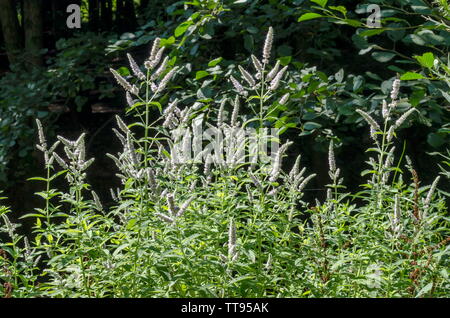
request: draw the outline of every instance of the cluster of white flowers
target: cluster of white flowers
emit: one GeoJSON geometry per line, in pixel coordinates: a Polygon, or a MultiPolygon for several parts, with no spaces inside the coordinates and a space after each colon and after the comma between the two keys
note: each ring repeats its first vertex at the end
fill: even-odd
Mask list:
{"type": "Polygon", "coordinates": [[[185,212],[192,202],[194,200],[195,196],[191,196],[190,198],[183,202],[181,206],[180,207],[176,206],[174,199],[174,194],[170,193],[166,195],[166,196],[167,203],[170,216],[166,214],[162,213],[156,213],[156,215],[162,219],[164,221],[171,224],[176,223],[176,222],[185,212]]]}
{"type": "Polygon", "coordinates": [[[86,178],[86,171],[90,165],[94,162],[94,157],[86,161],[85,144],[85,132],[75,141],[71,141],[61,136],[57,136],[58,140],[64,145],[64,150],[67,157],[67,162],[63,159],[55,152],[53,155],[56,161],[61,167],[69,172],[66,176],[70,184],[82,184],[84,179],[86,178]]]}
{"type": "Polygon", "coordinates": [[[385,184],[387,183],[391,172],[390,169],[394,161],[394,152],[396,147],[394,146],[393,145],[388,153],[387,153],[383,168],[384,168],[385,171],[382,176],[382,183],[385,184]]]}
{"type": "Polygon", "coordinates": [[[237,250],[237,245],[236,226],[233,218],[231,218],[229,222],[228,235],[228,256],[221,254],[220,253],[220,257],[224,263],[232,262],[237,260],[239,256],[239,254],[237,250]]]}
{"type": "MultiPolygon", "coordinates": [[[[173,68],[163,76],[159,83],[155,82],[164,74],[167,68],[169,59],[166,56],[161,63],[163,53],[165,48],[160,46],[160,39],[156,38],[153,43],[149,58],[143,63],[149,75],[146,76],[142,71],[132,56],[128,53],[127,55],[133,75],[140,80],[145,82],[151,89],[153,93],[161,93],[166,87],[168,83],[177,71],[178,67],[173,68]],[[159,66],[150,76],[150,72],[159,65],[159,66]]],[[[134,103],[131,97],[130,93],[134,95],[139,95],[139,88],[136,84],[131,84],[114,69],[110,68],[110,70],[119,84],[124,88],[127,93],[127,101],[130,106],[134,103]]]]}
{"type": "MultiPolygon", "coordinates": [[[[399,79],[395,79],[393,82],[392,89],[390,95],[391,99],[391,103],[387,104],[386,100],[383,100],[382,105],[382,117],[387,124],[391,119],[391,113],[396,107],[398,103],[398,97],[401,83],[399,79]]],[[[411,108],[402,115],[389,127],[386,138],[389,143],[392,139],[395,133],[395,130],[399,128],[413,112],[418,111],[414,108],[411,108]]],[[[362,110],[358,109],[356,110],[366,121],[370,127],[370,133],[372,138],[377,142],[377,133],[383,132],[380,126],[368,113],[362,110]]]]}
{"type": "MultiPolygon", "coordinates": [[[[330,140],[328,155],[329,170],[328,173],[330,178],[335,186],[340,185],[343,183],[343,178],[339,179],[340,173],[340,168],[337,168],[335,159],[334,148],[334,142],[330,140]]],[[[331,198],[331,189],[327,189],[327,198],[331,198]]]]}
{"type": "Polygon", "coordinates": [[[38,127],[38,132],[39,144],[35,147],[39,150],[44,153],[44,160],[47,167],[51,166],[55,158],[54,153],[60,142],[59,140],[54,143],[48,150],[48,148],[46,140],[41,121],[38,119],[36,119],[37,129],[38,127]]]}
{"type": "Polygon", "coordinates": [[[289,146],[293,144],[293,142],[288,141],[279,148],[275,156],[275,157],[270,174],[270,176],[269,181],[272,182],[276,181],[278,178],[280,173],[282,161],[282,157],[289,146]]]}
{"type": "MultiPolygon", "coordinates": [[[[248,84],[248,87],[244,87],[234,76],[230,75],[230,80],[238,94],[247,97],[248,95],[248,90],[255,90],[259,88],[261,84],[256,82],[256,80],[261,80],[264,75],[266,65],[268,65],[270,59],[273,42],[274,32],[272,27],[270,26],[266,36],[262,53],[262,62],[255,56],[251,54],[251,60],[256,73],[253,75],[241,66],[237,66],[244,81],[248,84]]],[[[277,60],[276,64],[263,80],[268,83],[268,89],[273,92],[277,89],[287,69],[287,66],[283,67],[279,72],[280,62],[277,60]]],[[[289,94],[287,92],[279,101],[280,104],[285,104],[289,98],[289,94]]]]}
{"type": "Polygon", "coordinates": [[[432,197],[436,189],[438,183],[440,179],[440,176],[438,176],[433,182],[428,192],[426,197],[423,202],[423,209],[424,211],[420,217],[422,219],[424,219],[426,217],[426,213],[429,208],[429,206],[431,202],[432,197]]]}
{"type": "Polygon", "coordinates": [[[394,208],[394,215],[392,219],[392,230],[395,232],[393,233],[399,234],[401,230],[401,213],[399,199],[398,195],[395,195],[394,208]]]}

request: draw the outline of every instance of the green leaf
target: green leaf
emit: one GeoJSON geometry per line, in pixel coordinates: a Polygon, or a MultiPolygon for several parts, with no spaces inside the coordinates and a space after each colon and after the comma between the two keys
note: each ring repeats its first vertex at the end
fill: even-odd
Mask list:
{"type": "Polygon", "coordinates": [[[47,182],[47,179],[42,177],[33,177],[31,178],[26,179],[29,181],[40,181],[47,182]]]}
{"type": "Polygon", "coordinates": [[[29,151],[29,149],[25,148],[24,148],[20,150],[18,154],[19,156],[19,157],[23,158],[27,156],[29,151]]]}
{"type": "Polygon", "coordinates": [[[171,45],[175,43],[175,37],[173,36],[169,37],[168,39],[164,39],[162,38],[160,42],[160,46],[162,47],[163,46],[167,46],[171,45]]]}
{"type": "Polygon", "coordinates": [[[257,34],[259,31],[259,29],[253,26],[250,26],[246,28],[247,31],[252,34],[257,34]]]}
{"type": "Polygon", "coordinates": [[[252,52],[254,48],[254,37],[252,35],[246,34],[244,36],[244,47],[248,52],[252,52]]]}
{"type": "Polygon", "coordinates": [[[126,228],[129,230],[133,228],[137,222],[137,219],[134,218],[134,219],[129,220],[128,224],[127,224],[126,228]]]}
{"type": "Polygon", "coordinates": [[[192,21],[186,21],[177,26],[177,27],[174,32],[175,37],[178,37],[184,34],[188,28],[192,23],[192,21]]]}
{"type": "Polygon", "coordinates": [[[376,51],[378,52],[374,52],[371,54],[374,59],[379,62],[383,62],[382,63],[390,61],[395,55],[394,53],[388,52],[384,52],[376,51]]]}
{"type": "Polygon", "coordinates": [[[425,53],[421,56],[414,56],[417,61],[423,66],[427,68],[432,68],[434,63],[434,58],[435,60],[433,53],[429,52],[428,52],[426,53],[425,53]]]}
{"type": "Polygon", "coordinates": [[[386,30],[384,29],[370,29],[372,30],[367,30],[360,33],[359,32],[359,36],[364,36],[362,37],[366,36],[368,37],[372,36],[377,35],[384,32],[386,30]]]}
{"type": "Polygon", "coordinates": [[[344,70],[341,68],[336,74],[335,72],[335,76],[334,74],[336,80],[338,83],[342,83],[342,82],[344,78],[344,70]]]}
{"type": "Polygon", "coordinates": [[[424,79],[425,77],[421,74],[413,72],[405,72],[400,78],[400,80],[411,80],[424,79]]]}
{"type": "Polygon", "coordinates": [[[81,96],[76,96],[74,101],[77,106],[77,111],[79,112],[81,111],[83,106],[87,103],[88,99],[87,97],[81,96]]]}
{"type": "Polygon", "coordinates": [[[307,130],[312,130],[317,129],[322,127],[323,126],[315,122],[306,122],[303,126],[304,129],[307,130]]]}
{"type": "Polygon", "coordinates": [[[403,42],[409,43],[413,42],[414,44],[422,46],[426,45],[426,41],[421,37],[415,34],[410,34],[404,37],[403,42]]]}
{"type": "Polygon", "coordinates": [[[310,1],[319,5],[323,8],[324,8],[328,1],[329,0],[310,0],[310,1]]]}
{"type": "Polygon", "coordinates": [[[366,38],[361,36],[357,34],[355,34],[352,36],[352,40],[355,45],[358,49],[365,49],[369,47],[369,44],[366,38]]]}
{"type": "Polygon", "coordinates": [[[37,117],[39,118],[43,118],[48,115],[48,112],[46,111],[38,111],[37,113],[37,117]]]}
{"type": "Polygon", "coordinates": [[[390,65],[387,67],[390,71],[391,70],[397,73],[401,74],[405,72],[405,70],[398,67],[394,65],[390,65]]]}
{"type": "Polygon", "coordinates": [[[429,135],[428,133],[427,140],[428,144],[435,148],[439,148],[441,146],[445,143],[445,139],[438,134],[434,133],[430,133],[429,135]]]}
{"type": "Polygon", "coordinates": [[[121,68],[117,69],[117,71],[121,76],[125,77],[130,75],[131,74],[128,68],[126,67],[119,67],[121,68]]]}
{"type": "Polygon", "coordinates": [[[292,54],[292,47],[288,45],[281,45],[277,47],[277,52],[279,56],[291,56],[292,54]]]}
{"type": "Polygon", "coordinates": [[[343,6],[329,6],[330,9],[335,10],[341,12],[345,17],[347,13],[347,9],[343,6]]]}
{"type": "Polygon", "coordinates": [[[254,278],[254,276],[248,275],[244,275],[240,276],[236,278],[235,278],[228,283],[231,285],[242,281],[249,280],[253,280],[254,278]]]}
{"type": "Polygon", "coordinates": [[[433,286],[433,282],[432,282],[428,284],[421,289],[416,296],[416,298],[420,297],[425,294],[429,292],[432,288],[433,286]]]}
{"type": "Polygon", "coordinates": [[[209,73],[205,71],[201,70],[202,71],[197,71],[196,74],[196,80],[199,80],[209,75],[209,73]]]}
{"type": "Polygon", "coordinates": [[[292,58],[291,56],[285,56],[281,57],[277,60],[279,60],[281,65],[284,66],[288,65],[291,62],[292,58]]]}
{"type": "Polygon", "coordinates": [[[222,57],[218,57],[218,58],[212,60],[208,63],[208,67],[213,67],[220,63],[223,59],[222,57]]]}
{"type": "Polygon", "coordinates": [[[115,257],[124,249],[128,247],[129,245],[130,244],[126,243],[121,245],[113,252],[112,256],[115,257]]]}
{"type": "Polygon", "coordinates": [[[450,103],[450,95],[444,91],[442,90],[440,90],[441,93],[446,100],[450,103]]]}
{"type": "Polygon", "coordinates": [[[303,15],[299,17],[298,22],[300,22],[314,19],[323,17],[322,15],[315,13],[307,13],[303,14],[303,15]]]}
{"type": "Polygon", "coordinates": [[[338,20],[337,22],[334,23],[339,24],[347,24],[354,27],[363,27],[364,25],[363,23],[357,20],[353,19],[346,19],[342,20],[338,20]]]}
{"type": "Polygon", "coordinates": [[[135,34],[128,32],[125,33],[120,36],[121,41],[122,40],[130,40],[135,38],[136,37],[135,34]]]}
{"type": "Polygon", "coordinates": [[[358,91],[361,87],[364,81],[364,77],[362,76],[355,76],[353,79],[353,90],[354,92],[358,91]]]}
{"type": "Polygon", "coordinates": [[[31,213],[23,215],[19,218],[22,219],[24,219],[33,217],[38,218],[42,218],[46,217],[45,215],[41,214],[34,213],[31,213]]]}
{"type": "Polygon", "coordinates": [[[387,31],[387,34],[390,39],[395,42],[396,42],[404,38],[405,34],[405,30],[403,29],[397,29],[395,28],[399,28],[403,25],[396,23],[398,24],[392,24],[388,26],[395,29],[387,31]]]}

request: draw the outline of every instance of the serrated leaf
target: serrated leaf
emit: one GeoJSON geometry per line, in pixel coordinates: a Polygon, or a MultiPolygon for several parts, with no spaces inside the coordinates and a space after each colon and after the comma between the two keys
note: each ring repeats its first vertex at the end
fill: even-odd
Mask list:
{"type": "Polygon", "coordinates": [[[218,57],[218,58],[212,60],[208,63],[208,67],[213,67],[220,63],[223,59],[222,57],[218,57]]]}
{"type": "Polygon", "coordinates": [[[300,22],[315,19],[323,17],[322,15],[315,13],[306,13],[299,17],[300,18],[296,21],[300,22]]]}
{"type": "Polygon", "coordinates": [[[307,130],[312,130],[317,129],[322,127],[323,126],[315,122],[306,122],[303,126],[304,129],[307,130]]]}
{"type": "Polygon", "coordinates": [[[425,53],[421,56],[415,56],[415,59],[423,66],[427,68],[432,68],[434,63],[434,58],[435,60],[433,53],[429,52],[428,52],[426,53],[425,53]]]}
{"type": "Polygon", "coordinates": [[[365,25],[361,22],[357,20],[353,19],[345,19],[343,20],[339,20],[336,22],[334,23],[339,24],[347,24],[354,27],[361,27],[365,25]]]}
{"type": "Polygon", "coordinates": [[[394,53],[388,52],[384,52],[376,51],[371,54],[374,59],[379,62],[383,62],[382,63],[390,61],[395,55],[394,53]]]}
{"type": "Polygon", "coordinates": [[[446,92],[442,90],[441,91],[440,89],[441,93],[446,100],[450,103],[450,95],[446,92]]]}
{"type": "Polygon", "coordinates": [[[330,9],[335,10],[341,12],[345,17],[347,13],[347,9],[343,6],[329,6],[330,9]]]}
{"type": "Polygon", "coordinates": [[[240,276],[234,279],[229,282],[230,285],[233,284],[246,280],[250,280],[254,279],[254,276],[246,275],[242,275],[244,276],[240,276]]]}
{"type": "Polygon", "coordinates": [[[421,289],[416,296],[416,298],[421,297],[421,296],[426,294],[427,293],[431,290],[433,286],[433,282],[432,282],[428,284],[421,289]]]}
{"type": "Polygon", "coordinates": [[[310,1],[319,5],[323,8],[325,7],[328,1],[329,0],[310,0],[310,1]]]}
{"type": "Polygon", "coordinates": [[[199,80],[209,75],[209,73],[208,72],[201,70],[203,71],[197,71],[196,74],[196,80],[199,80]]]}
{"type": "Polygon", "coordinates": [[[188,28],[192,23],[192,21],[186,21],[177,26],[177,27],[174,32],[175,37],[178,37],[184,34],[188,28]]]}
{"type": "Polygon", "coordinates": [[[386,30],[384,29],[372,29],[364,31],[360,33],[359,32],[359,36],[363,36],[363,37],[367,36],[368,37],[372,36],[377,35],[384,32],[386,30]]]}
{"type": "Polygon", "coordinates": [[[411,80],[424,79],[425,77],[421,74],[413,72],[405,72],[400,78],[400,80],[411,80]]]}

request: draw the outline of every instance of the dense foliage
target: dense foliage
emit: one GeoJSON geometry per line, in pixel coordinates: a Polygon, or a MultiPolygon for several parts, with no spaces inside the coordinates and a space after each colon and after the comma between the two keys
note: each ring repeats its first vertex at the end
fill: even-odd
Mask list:
{"type": "MultiPolygon", "coordinates": [[[[111,85],[104,79],[106,66],[128,49],[134,49],[140,57],[145,55],[144,48],[159,35],[162,39],[161,44],[171,50],[169,62],[187,65],[183,72],[189,80],[183,90],[186,97],[218,99],[223,92],[221,84],[239,63],[252,64],[248,57],[261,44],[260,29],[272,25],[276,26],[277,38],[275,55],[283,66],[289,64],[291,68],[292,85],[285,88],[298,102],[280,111],[277,125],[291,128],[292,134],[303,136],[311,135],[304,146],[313,147],[315,152],[324,154],[330,137],[335,137],[340,147],[353,144],[361,129],[359,118],[354,111],[355,107],[377,112],[376,105],[387,96],[397,74],[405,81],[403,85],[409,98],[402,102],[404,107],[414,106],[419,109],[412,122],[417,132],[414,140],[426,151],[444,151],[449,142],[448,79],[447,55],[449,40],[448,4],[444,1],[405,0],[387,1],[315,1],[299,0],[258,2],[250,1],[184,1],[150,2],[138,12],[138,27],[121,34],[116,27],[100,35],[84,31],[87,27],[92,28],[86,7],[89,1],[83,1],[83,29],[57,41],[56,49],[46,53],[46,64],[43,69],[27,71],[22,69],[3,76],[0,94],[3,131],[14,131],[2,137],[0,148],[2,167],[0,179],[12,186],[15,176],[5,170],[19,158],[27,157],[22,163],[30,163],[29,155],[32,148],[32,117],[39,113],[42,119],[48,112],[48,105],[67,106],[73,111],[87,110],[95,100],[112,97],[111,85]],[[381,7],[380,28],[368,28],[364,22],[369,14],[367,6],[377,4],[381,7]]],[[[123,75],[128,75],[124,68],[118,71],[123,75]]]]}
{"type": "MultiPolygon", "coordinates": [[[[401,108],[398,97],[402,85],[398,79],[394,81],[388,98],[379,103],[380,121],[360,108],[355,111],[370,129],[366,132],[374,142],[368,152],[372,155],[363,174],[368,180],[356,194],[347,191],[336,164],[333,141],[329,142],[327,200],[312,205],[303,200],[304,191],[315,174],[306,173],[309,167],[301,168],[301,157],[297,158],[290,172],[283,172],[285,154],[292,142],[279,140],[276,135],[264,135],[264,127],[272,127],[274,114],[278,108],[291,106],[295,101],[286,90],[294,82],[287,67],[271,58],[273,31],[271,27],[266,37],[262,56],[251,56],[252,68],[238,65],[239,72],[229,76],[231,85],[223,88],[234,98],[213,99],[199,98],[192,104],[189,97],[174,93],[169,81],[183,74],[184,65],[170,66],[169,59],[162,56],[161,40],[157,38],[142,69],[129,54],[131,76],[124,78],[115,69],[110,70],[127,93],[127,112],[135,119],[128,125],[117,116],[117,129],[113,130],[123,147],[119,154],[107,154],[116,164],[123,187],[112,191],[113,205],[106,208],[86,181],[86,171],[94,160],[86,158],[84,133],[75,142],[59,136],[56,144],[48,145],[41,122],[37,121],[39,133],[39,149],[45,157],[47,176],[32,179],[45,183],[45,190],[38,193],[46,205],[23,217],[35,219],[33,237],[17,234],[16,226],[8,218],[9,208],[2,207],[3,231],[10,237],[0,245],[3,286],[1,290],[7,297],[335,297],[447,297],[449,289],[449,219],[443,194],[437,188],[442,177],[437,177],[430,186],[423,186],[409,158],[395,156],[393,140],[417,110],[413,107],[401,108]],[[223,153],[202,151],[192,158],[190,145],[195,143],[194,124],[200,122],[214,131],[224,130],[223,153]],[[274,140],[281,145],[272,160],[239,160],[242,149],[252,153],[251,143],[240,135],[241,128],[255,130],[257,139],[264,144],[274,140]],[[52,188],[54,180],[65,176],[69,185],[68,192],[52,188]]],[[[279,134],[285,127],[276,127],[279,134]]]]}
{"type": "MultiPolygon", "coordinates": [[[[113,96],[113,86],[106,76],[107,66],[103,51],[108,39],[103,36],[91,34],[87,34],[69,39],[60,39],[56,45],[56,56],[48,59],[48,66],[36,68],[29,72],[19,68],[12,72],[3,75],[0,79],[0,120],[2,133],[0,139],[0,182],[8,183],[8,174],[13,178],[23,178],[27,176],[30,169],[35,163],[30,156],[33,148],[35,129],[32,125],[36,117],[53,123],[57,114],[69,110],[78,111],[91,106],[87,104],[92,91],[96,90],[97,98],[102,99],[113,96]],[[16,169],[18,162],[22,169],[16,169]],[[13,173],[8,173],[12,167],[13,173]]],[[[8,185],[13,185],[10,181],[8,185]]]]}
{"type": "MultiPolygon", "coordinates": [[[[0,79],[0,185],[18,193],[17,182],[41,171],[45,174],[28,180],[35,185],[40,203],[25,211],[12,210],[6,197],[0,209],[0,296],[9,297],[449,297],[450,285],[449,272],[450,108],[450,8],[446,0],[366,0],[362,1],[290,0],[97,1],[72,1],[82,5],[83,23],[81,30],[62,31],[33,61],[42,57],[43,64],[29,66],[30,51],[18,54],[0,79]],[[126,115],[107,115],[90,130],[81,124],[84,118],[94,118],[93,105],[100,102],[126,115]],[[93,151],[94,137],[107,130],[106,144],[93,151]],[[97,166],[91,156],[105,148],[109,151],[97,166]],[[254,147],[254,140],[275,152],[272,157],[254,147]],[[101,181],[91,179],[95,169],[109,172],[101,181]],[[63,130],[69,121],[81,132],[73,141],[73,131],[63,130]],[[110,187],[116,180],[120,186],[107,193],[90,184],[110,187]],[[256,139],[246,139],[242,132],[251,132],[256,139]],[[380,24],[371,28],[369,15],[380,24]],[[210,142],[219,140],[218,148],[209,148],[210,142]],[[199,126],[209,134],[197,136],[199,126]],[[44,170],[37,169],[37,162],[44,163],[44,170]]],[[[20,200],[33,203],[27,193],[21,191],[20,200]]]]}

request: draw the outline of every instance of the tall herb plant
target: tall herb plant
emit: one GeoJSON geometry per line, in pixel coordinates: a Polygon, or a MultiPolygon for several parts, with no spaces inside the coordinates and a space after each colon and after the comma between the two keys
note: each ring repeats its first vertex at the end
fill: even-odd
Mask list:
{"type": "Polygon", "coordinates": [[[45,206],[24,217],[35,219],[34,234],[29,238],[18,233],[8,217],[9,209],[2,206],[0,213],[3,220],[2,231],[9,239],[0,240],[1,293],[6,297],[445,297],[449,293],[448,265],[448,218],[444,199],[437,189],[439,177],[429,186],[421,187],[419,177],[408,160],[406,164],[397,158],[393,143],[398,129],[415,112],[414,107],[401,115],[396,108],[400,81],[394,82],[389,103],[383,101],[381,124],[365,111],[357,111],[369,125],[374,144],[368,151],[375,154],[368,162],[369,168],[365,173],[370,179],[357,194],[347,192],[335,161],[334,144],[329,147],[329,180],[327,200],[311,205],[303,199],[304,192],[315,174],[307,172],[298,156],[290,172],[282,167],[292,142],[279,140],[276,133],[265,134],[273,109],[290,102],[288,94],[279,94],[288,67],[281,68],[278,60],[272,68],[271,53],[274,33],[271,27],[267,34],[261,59],[252,55],[253,71],[239,67],[239,73],[229,77],[237,96],[232,100],[200,101],[188,106],[182,100],[171,98],[170,85],[179,68],[171,66],[157,38],[143,67],[128,55],[134,77],[128,80],[112,69],[112,73],[127,93],[128,112],[135,119],[129,126],[118,116],[115,132],[123,147],[119,154],[107,154],[116,164],[123,187],[111,191],[113,206],[106,208],[86,180],[86,172],[93,159],[86,160],[84,134],[74,141],[59,137],[58,142],[48,148],[43,128],[38,120],[39,148],[44,154],[48,176],[34,179],[45,183],[45,190],[36,194],[43,198],[45,206]],[[225,132],[223,140],[219,142],[221,153],[202,150],[203,138],[195,133],[194,126],[200,123],[208,127],[213,135],[220,130],[225,132]],[[279,146],[272,159],[267,157],[242,134],[242,128],[252,129],[259,144],[279,146]],[[53,189],[52,181],[64,175],[69,185],[69,192],[53,189]],[[240,116],[240,107],[250,107],[253,116],[240,116]],[[243,150],[256,156],[240,156],[243,150]]]}

